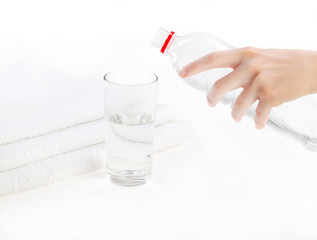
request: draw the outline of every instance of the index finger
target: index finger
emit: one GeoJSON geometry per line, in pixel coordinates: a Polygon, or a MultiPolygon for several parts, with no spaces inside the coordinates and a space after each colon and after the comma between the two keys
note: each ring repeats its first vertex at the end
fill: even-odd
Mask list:
{"type": "Polygon", "coordinates": [[[208,54],[190,63],[184,67],[183,67],[179,73],[179,76],[185,78],[183,77],[188,77],[199,73],[205,71],[215,68],[234,68],[241,62],[242,58],[240,49],[232,49],[230,50],[229,50],[214,52],[208,54]]]}

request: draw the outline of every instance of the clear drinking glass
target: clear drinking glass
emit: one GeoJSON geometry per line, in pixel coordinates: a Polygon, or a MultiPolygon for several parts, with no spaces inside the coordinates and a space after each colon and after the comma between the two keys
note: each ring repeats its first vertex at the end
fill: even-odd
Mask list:
{"type": "Polygon", "coordinates": [[[151,174],[154,134],[154,128],[156,97],[158,79],[156,75],[150,72],[126,70],[124,71],[115,71],[108,73],[104,76],[105,84],[105,107],[106,129],[107,171],[113,183],[126,186],[134,186],[143,184],[150,178],[151,174]]]}

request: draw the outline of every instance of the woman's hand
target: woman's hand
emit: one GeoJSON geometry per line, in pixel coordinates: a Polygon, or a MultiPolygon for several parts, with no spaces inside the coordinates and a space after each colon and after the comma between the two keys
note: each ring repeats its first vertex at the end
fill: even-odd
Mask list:
{"type": "Polygon", "coordinates": [[[217,80],[207,95],[207,99],[210,106],[214,107],[225,94],[230,91],[239,88],[243,88],[243,90],[234,103],[232,110],[232,116],[234,120],[240,121],[251,105],[257,100],[259,100],[256,110],[255,121],[256,128],[260,129],[264,127],[268,119],[271,108],[305,95],[317,92],[317,51],[295,50],[263,49],[248,47],[244,48],[211,53],[185,66],[178,74],[184,78],[214,68],[233,68],[232,72],[222,78],[217,80]]]}

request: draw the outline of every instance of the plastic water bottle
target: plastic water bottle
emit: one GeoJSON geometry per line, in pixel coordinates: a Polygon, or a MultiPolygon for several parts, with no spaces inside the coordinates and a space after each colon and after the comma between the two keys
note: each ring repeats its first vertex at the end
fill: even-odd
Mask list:
{"type": "MultiPolygon", "coordinates": [[[[272,109],[269,117],[267,125],[281,133],[285,134],[294,138],[311,150],[317,151],[317,94],[303,97],[287,103],[285,103],[278,107],[272,109]]],[[[169,54],[173,68],[178,72],[187,64],[211,52],[228,50],[235,48],[222,40],[208,33],[191,33],[181,36],[179,36],[172,31],[170,32],[160,27],[152,41],[152,45],[160,50],[162,54],[169,54]]],[[[192,87],[207,94],[210,88],[213,86],[214,82],[232,71],[233,69],[223,68],[209,70],[183,79],[185,83],[189,84],[192,87]]],[[[221,101],[223,103],[232,107],[235,100],[241,91],[241,89],[237,89],[226,94],[221,101]]],[[[256,104],[253,104],[248,111],[247,116],[254,117],[255,113],[256,104]]]]}

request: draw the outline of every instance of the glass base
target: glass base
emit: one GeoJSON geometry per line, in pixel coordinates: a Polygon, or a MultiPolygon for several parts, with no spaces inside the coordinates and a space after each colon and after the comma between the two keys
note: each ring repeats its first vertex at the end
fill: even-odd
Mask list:
{"type": "Polygon", "coordinates": [[[118,178],[114,176],[111,176],[110,178],[113,183],[117,185],[124,186],[139,186],[145,184],[149,179],[149,177],[145,177],[140,179],[130,179],[124,178],[126,179],[120,178],[118,178]]]}
{"type": "Polygon", "coordinates": [[[137,171],[132,171],[116,172],[116,174],[112,174],[114,173],[110,171],[110,173],[108,170],[108,173],[112,182],[113,183],[117,185],[124,186],[139,186],[145,184],[149,180],[151,176],[149,175],[139,175],[141,174],[137,171]]]}

